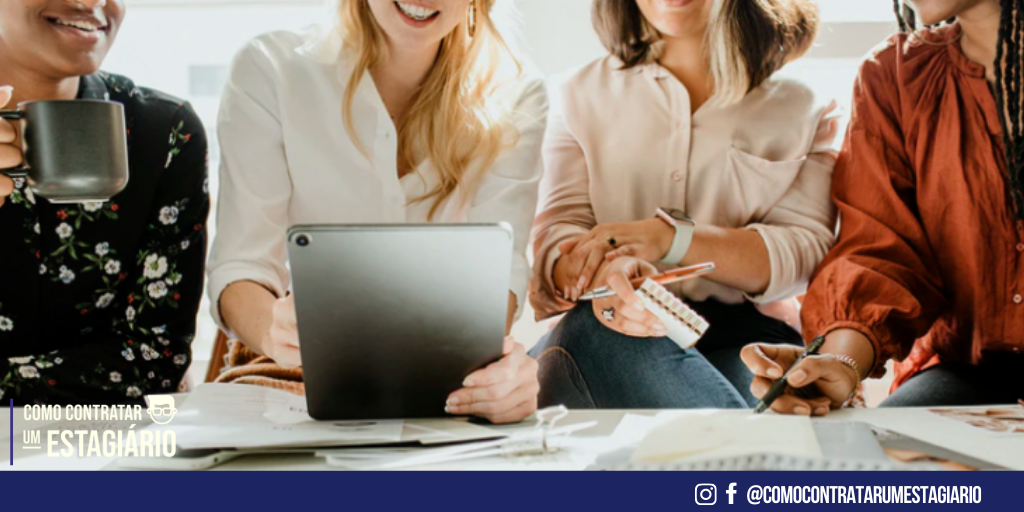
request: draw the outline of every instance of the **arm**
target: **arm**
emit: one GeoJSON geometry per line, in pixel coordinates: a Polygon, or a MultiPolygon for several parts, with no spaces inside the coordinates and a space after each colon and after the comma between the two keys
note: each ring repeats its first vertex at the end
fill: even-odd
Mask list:
{"type": "Polygon", "coordinates": [[[571,132],[563,115],[552,115],[544,141],[543,156],[545,174],[540,187],[540,211],[534,222],[532,236],[534,251],[534,274],[530,284],[530,300],[538,320],[550,317],[571,309],[575,305],[555,292],[571,285],[567,282],[556,282],[554,277],[556,264],[562,255],[558,246],[568,241],[586,234],[597,224],[589,196],[589,174],[583,150],[571,132]]]}
{"type": "Polygon", "coordinates": [[[220,192],[217,224],[218,234],[213,246],[210,263],[210,294],[214,316],[223,329],[233,333],[255,352],[265,355],[264,339],[269,332],[276,300],[286,295],[289,277],[286,265],[285,242],[292,188],[290,182],[278,109],[277,90],[273,71],[255,45],[249,45],[236,57],[222,100],[218,129],[222,153],[220,192]]]}
{"type": "Polygon", "coordinates": [[[538,186],[542,172],[540,159],[548,109],[548,98],[544,83],[540,80],[526,82],[513,107],[510,123],[512,128],[506,137],[511,146],[504,150],[491,167],[486,170],[474,189],[467,215],[468,222],[480,223],[501,222],[509,223],[514,228],[514,248],[510,287],[516,307],[513,318],[518,316],[520,305],[525,304],[530,268],[526,255],[530,229],[536,211],[538,186]]]}
{"type": "MultiPolygon", "coordinates": [[[[804,360],[788,380],[793,387],[814,387],[816,391],[802,396],[787,395],[772,405],[773,410],[784,413],[823,414],[842,403],[863,379],[869,376],[882,377],[887,359],[901,359],[909,353],[916,339],[926,334],[945,307],[940,273],[927,236],[918,219],[916,201],[916,174],[905,152],[899,122],[899,110],[895,102],[897,86],[875,58],[864,65],[854,91],[854,110],[850,128],[836,167],[832,193],[841,213],[841,228],[837,244],[827,256],[810,287],[802,312],[806,338],[827,334],[821,354],[804,360]],[[840,361],[837,356],[851,357],[858,371],[840,361]]],[[[751,390],[760,397],[802,351],[795,347],[752,345],[744,348],[742,358],[756,376],[751,390]]]]}
{"type": "MultiPolygon", "coordinates": [[[[140,403],[143,394],[175,392],[190,363],[191,343],[195,335],[196,315],[202,295],[206,240],[206,223],[209,205],[206,187],[206,138],[201,122],[188,105],[183,105],[168,130],[174,133],[169,151],[175,154],[170,167],[163,171],[163,177],[153,202],[154,207],[140,244],[137,262],[124,282],[125,287],[109,306],[116,319],[110,329],[91,334],[83,346],[42,354],[29,355],[0,362],[0,388],[5,394],[47,403],[140,403]],[[166,214],[172,208],[177,210],[177,216],[166,214]]],[[[132,259],[137,255],[121,255],[132,259]]],[[[83,303],[82,308],[95,307],[83,303]]]]}
{"type": "Polygon", "coordinates": [[[851,329],[870,342],[872,353],[858,361],[866,375],[882,376],[886,361],[891,358],[902,359],[909,353],[916,339],[926,334],[946,306],[936,258],[918,217],[916,201],[916,173],[904,149],[895,97],[896,82],[870,61],[862,71],[855,90],[855,107],[850,129],[837,166],[833,186],[833,195],[842,219],[838,242],[823,263],[810,288],[804,304],[803,317],[808,337],[831,333],[840,329],[851,329]]]}
{"type": "MultiPolygon", "coordinates": [[[[761,273],[759,280],[749,275],[745,286],[733,286],[747,293],[750,300],[763,303],[789,298],[803,293],[813,274],[835,241],[836,209],[829,195],[836,158],[833,145],[837,135],[839,112],[836,102],[832,102],[815,117],[816,127],[807,158],[788,191],[767,213],[760,222],[746,226],[743,230],[748,234],[759,234],[763,248],[759,251],[756,266],[761,273]]],[[[690,264],[706,260],[692,259],[688,253],[683,263],[690,264]]],[[[736,275],[742,275],[742,271],[738,269],[736,275]]]]}

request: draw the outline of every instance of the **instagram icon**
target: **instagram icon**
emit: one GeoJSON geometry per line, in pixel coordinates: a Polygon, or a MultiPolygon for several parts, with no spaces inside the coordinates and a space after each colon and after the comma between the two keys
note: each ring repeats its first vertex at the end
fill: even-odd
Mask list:
{"type": "Polygon", "coordinates": [[[695,501],[697,505],[715,505],[717,501],[717,488],[715,484],[698,484],[695,488],[695,501]]]}

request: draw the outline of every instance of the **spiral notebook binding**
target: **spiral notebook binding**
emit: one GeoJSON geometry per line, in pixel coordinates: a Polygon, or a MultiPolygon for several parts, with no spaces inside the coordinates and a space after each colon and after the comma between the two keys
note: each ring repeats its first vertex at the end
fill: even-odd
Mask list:
{"type": "Polygon", "coordinates": [[[663,310],[699,336],[703,336],[710,324],[677,297],[662,286],[652,280],[648,279],[641,286],[639,290],[651,300],[659,305],[663,310]]]}

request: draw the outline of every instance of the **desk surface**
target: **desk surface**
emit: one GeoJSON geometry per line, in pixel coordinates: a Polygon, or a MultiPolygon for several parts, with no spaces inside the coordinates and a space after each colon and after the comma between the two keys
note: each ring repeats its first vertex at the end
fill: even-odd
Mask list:
{"type": "MultiPolygon", "coordinates": [[[[1024,436],[1000,436],[988,434],[950,421],[936,421],[937,417],[923,409],[851,409],[836,412],[828,417],[828,421],[859,421],[904,434],[994,464],[1017,470],[1024,470],[1024,436]]],[[[9,410],[0,408],[0,418],[3,424],[0,452],[0,470],[92,470],[109,469],[115,459],[107,458],[48,458],[45,449],[31,451],[23,448],[20,433],[27,428],[44,430],[48,422],[27,422],[20,407],[14,409],[14,465],[10,466],[9,410]]],[[[252,455],[240,458],[215,468],[221,470],[330,470],[323,459],[310,454],[288,455],[252,455]]],[[[576,434],[596,441],[610,437],[626,414],[653,415],[659,412],[651,410],[596,410],[592,411],[573,411],[559,425],[598,421],[598,426],[576,434]]],[[[477,463],[462,463],[456,469],[495,469],[494,463],[484,460],[477,463]]],[[[543,469],[560,469],[556,464],[543,469]]]]}

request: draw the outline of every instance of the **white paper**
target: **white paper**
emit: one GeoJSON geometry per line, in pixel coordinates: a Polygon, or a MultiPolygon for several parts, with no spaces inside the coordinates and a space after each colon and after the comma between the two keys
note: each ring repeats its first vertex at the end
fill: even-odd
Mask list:
{"type": "Polygon", "coordinates": [[[182,405],[170,424],[160,428],[175,430],[178,446],[183,449],[205,449],[228,448],[242,449],[343,446],[347,445],[396,442],[401,440],[404,422],[399,420],[353,421],[316,421],[308,416],[304,398],[279,390],[256,386],[229,384],[203,384],[196,388],[182,405]]]}
{"type": "Polygon", "coordinates": [[[666,413],[658,415],[658,425],[653,428],[634,452],[633,461],[639,463],[657,464],[681,460],[702,460],[760,454],[775,454],[820,460],[823,456],[810,419],[806,417],[769,414],[755,415],[748,411],[702,410],[666,413]]]}

